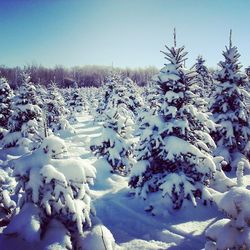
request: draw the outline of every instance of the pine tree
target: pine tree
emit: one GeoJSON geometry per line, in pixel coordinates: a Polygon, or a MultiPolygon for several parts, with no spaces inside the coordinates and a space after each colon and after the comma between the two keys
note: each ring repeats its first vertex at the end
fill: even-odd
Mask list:
{"type": "Polygon", "coordinates": [[[133,162],[132,157],[133,144],[132,131],[132,127],[133,123],[129,116],[128,112],[125,107],[120,104],[115,108],[110,108],[105,111],[105,120],[104,122],[101,136],[93,139],[90,148],[98,157],[102,157],[106,159],[112,168],[112,172],[117,173],[123,175],[127,175],[130,171],[133,162]]]}
{"type": "Polygon", "coordinates": [[[210,106],[215,122],[219,124],[220,126],[213,135],[213,137],[218,147],[216,154],[219,155],[221,154],[232,167],[236,168],[238,161],[243,159],[248,166],[250,162],[243,156],[248,154],[247,145],[250,139],[250,112],[249,107],[247,107],[246,99],[248,94],[245,89],[247,84],[246,75],[240,72],[241,65],[238,61],[240,55],[236,46],[232,46],[231,37],[230,35],[230,41],[229,45],[223,53],[224,61],[219,62],[218,64],[221,69],[215,74],[215,80],[217,81],[216,88],[213,93],[213,98],[210,106]]]}
{"type": "Polygon", "coordinates": [[[212,86],[213,84],[213,80],[211,75],[208,69],[205,65],[205,61],[202,56],[198,56],[198,57],[196,60],[196,62],[192,68],[194,68],[196,73],[194,80],[196,84],[196,89],[193,89],[202,97],[208,97],[211,91],[212,86]]]}
{"type": "Polygon", "coordinates": [[[122,82],[121,75],[115,72],[111,71],[105,80],[105,81],[102,92],[103,92],[103,98],[100,98],[99,101],[98,106],[96,110],[95,120],[98,121],[102,121],[106,118],[105,117],[104,113],[107,108],[108,104],[109,106],[113,105],[113,106],[115,105],[111,103],[113,102],[114,104],[115,100],[111,102],[109,99],[112,94],[113,93],[116,86],[121,84],[122,82]]]}
{"type": "Polygon", "coordinates": [[[53,132],[57,132],[56,131],[69,129],[72,130],[72,129],[69,123],[65,118],[69,115],[69,111],[65,108],[65,103],[63,97],[55,83],[53,83],[49,86],[48,90],[48,94],[46,98],[46,116],[47,126],[52,129],[53,132]]]}
{"type": "Polygon", "coordinates": [[[6,78],[0,78],[0,127],[6,129],[8,128],[8,120],[11,115],[12,111],[11,110],[11,101],[13,94],[13,93],[10,87],[6,78]]]}
{"type": "Polygon", "coordinates": [[[79,85],[75,82],[73,85],[73,87],[71,89],[69,104],[69,108],[71,112],[79,112],[83,111],[83,99],[80,93],[78,86],[79,85]]]}
{"type": "MultiPolygon", "coordinates": [[[[173,48],[166,47],[167,51],[163,52],[170,63],[166,64],[161,70],[157,77],[158,93],[161,104],[159,109],[148,113],[148,114],[142,122],[140,140],[136,150],[137,162],[132,169],[129,185],[134,190],[135,194],[145,199],[155,193],[161,192],[162,196],[166,203],[172,203],[173,208],[177,209],[182,206],[184,199],[191,200],[196,205],[196,198],[200,198],[204,199],[208,198],[206,187],[211,179],[216,168],[211,155],[211,151],[215,145],[212,139],[209,135],[209,128],[214,126],[213,122],[209,120],[207,115],[199,111],[192,103],[194,98],[198,98],[190,89],[192,85],[192,75],[183,68],[183,62],[187,54],[182,47],[177,49],[176,44],[173,48]]],[[[158,205],[153,203],[151,209],[158,205]]]]}
{"type": "Polygon", "coordinates": [[[126,77],[123,81],[123,86],[124,86],[127,98],[124,99],[124,101],[128,107],[129,111],[130,109],[134,115],[137,116],[141,107],[143,106],[143,100],[140,95],[139,91],[139,87],[137,86],[135,82],[134,82],[128,77],[126,77]]]}
{"type": "Polygon", "coordinates": [[[17,182],[16,195],[19,195],[18,207],[20,211],[17,215],[13,217],[9,225],[4,231],[5,234],[14,234],[23,238],[28,241],[37,241],[41,239],[41,236],[46,235],[52,223],[56,221],[64,225],[64,232],[70,234],[74,248],[76,250],[78,236],[82,235],[85,227],[91,226],[91,213],[93,212],[90,195],[89,184],[93,184],[93,180],[95,177],[95,170],[93,166],[80,159],[74,159],[67,157],[67,148],[62,139],[54,136],[48,136],[43,142],[39,148],[30,153],[10,162],[10,164],[14,169],[13,173],[17,182]]]}
{"type": "Polygon", "coordinates": [[[8,121],[8,128],[10,132],[4,137],[3,142],[3,147],[10,147],[18,145],[21,146],[21,145],[33,148],[37,146],[36,144],[41,142],[44,136],[43,121],[43,114],[41,108],[38,106],[39,102],[38,98],[36,94],[36,89],[34,85],[31,81],[31,79],[29,75],[23,72],[22,77],[22,83],[13,99],[12,108],[13,111],[8,121]]]}

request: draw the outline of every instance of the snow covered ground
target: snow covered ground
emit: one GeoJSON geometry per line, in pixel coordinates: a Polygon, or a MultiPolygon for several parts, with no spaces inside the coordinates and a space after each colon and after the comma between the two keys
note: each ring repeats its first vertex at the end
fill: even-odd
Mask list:
{"type": "Polygon", "coordinates": [[[212,223],[221,217],[216,207],[199,205],[195,209],[191,203],[180,211],[177,211],[164,217],[158,216],[154,216],[144,211],[145,203],[141,200],[135,199],[129,195],[128,181],[128,177],[124,177],[110,173],[110,167],[106,161],[102,159],[97,159],[88,149],[89,144],[91,137],[95,137],[100,135],[101,130],[100,126],[94,124],[92,117],[86,114],[77,117],[79,122],[74,126],[76,131],[76,135],[66,138],[71,155],[85,159],[93,164],[97,170],[97,177],[92,188],[93,201],[97,216],[102,222],[113,234],[117,244],[123,249],[186,249],[202,249],[205,243],[204,230],[212,223]]]}
{"type": "MultiPolygon", "coordinates": [[[[97,177],[94,184],[91,188],[91,193],[98,220],[99,220],[112,232],[117,244],[117,250],[127,249],[131,250],[176,249],[194,250],[203,248],[205,244],[205,240],[204,231],[213,223],[217,220],[223,217],[222,213],[219,213],[217,207],[213,205],[204,206],[200,204],[195,208],[191,203],[183,207],[180,211],[176,211],[170,214],[168,213],[164,216],[154,216],[144,210],[145,205],[143,200],[136,199],[130,195],[128,185],[128,177],[124,177],[110,173],[111,168],[105,160],[97,158],[88,150],[91,138],[99,136],[102,128],[97,124],[93,122],[93,118],[87,114],[83,113],[77,117],[78,123],[73,126],[75,130],[76,134],[64,134],[63,136],[68,147],[69,153],[72,157],[81,158],[92,163],[96,167],[97,173],[97,177]]],[[[6,241],[2,235],[0,235],[0,249],[5,250],[9,250],[16,249],[17,243],[13,239],[6,241]]],[[[17,249],[34,249],[34,246],[30,246],[28,243],[20,242],[23,247],[17,249]]],[[[2,151],[0,159],[6,160],[6,153],[10,154],[7,158],[11,158],[11,152],[5,152],[4,156],[2,151]]],[[[42,246],[36,246],[36,249],[43,249],[42,246]]]]}

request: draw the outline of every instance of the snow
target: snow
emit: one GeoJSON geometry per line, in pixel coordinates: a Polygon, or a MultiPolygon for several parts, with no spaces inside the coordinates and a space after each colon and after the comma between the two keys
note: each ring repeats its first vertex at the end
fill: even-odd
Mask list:
{"type": "Polygon", "coordinates": [[[81,247],[86,250],[113,250],[115,246],[115,241],[112,234],[105,226],[101,225],[96,225],[91,232],[87,232],[82,239],[81,243],[81,247]]]}
{"type": "Polygon", "coordinates": [[[242,187],[235,187],[224,193],[218,193],[213,196],[214,201],[217,203],[219,209],[225,212],[227,219],[222,219],[209,226],[209,227],[206,231],[207,242],[205,248],[206,250],[215,249],[249,249],[250,245],[250,230],[249,226],[250,216],[250,191],[242,187]]]}
{"type": "MultiPolygon", "coordinates": [[[[89,162],[95,166],[96,170],[96,178],[91,191],[94,205],[98,217],[101,221],[112,233],[116,243],[120,245],[115,248],[125,250],[136,249],[144,250],[157,249],[171,249],[171,247],[176,247],[176,249],[200,249],[204,247],[205,242],[204,233],[205,229],[218,215],[217,208],[208,206],[198,206],[195,208],[196,212],[192,212],[193,207],[188,205],[183,211],[177,212],[173,212],[173,214],[165,213],[167,217],[157,216],[153,216],[143,210],[147,204],[142,200],[134,199],[129,196],[130,191],[128,187],[128,177],[119,176],[110,173],[110,166],[105,159],[98,159],[84,150],[78,150],[74,144],[72,147],[69,147],[69,154],[73,154],[83,158],[88,157],[89,162]],[[193,230],[196,233],[193,235],[193,230]]],[[[100,127],[92,123],[87,121],[92,117],[86,115],[78,117],[79,124],[75,126],[76,132],[76,136],[70,139],[79,145],[84,146],[89,145],[85,138],[90,133],[91,138],[100,136],[100,127]],[[83,140],[76,139],[79,135],[83,140]],[[92,124],[91,129],[88,126],[92,124]]],[[[147,161],[141,161],[139,166],[133,168],[132,171],[136,171],[140,168],[146,168],[147,161]]],[[[160,127],[161,122],[158,121],[160,127]]]]}
{"type": "MultiPolygon", "coordinates": [[[[95,180],[90,190],[91,195],[98,219],[93,220],[93,227],[83,232],[80,242],[85,249],[93,250],[97,249],[136,250],[183,249],[187,250],[202,249],[205,245],[205,231],[211,223],[222,217],[222,213],[218,211],[215,205],[204,206],[200,204],[195,208],[190,203],[185,203],[182,210],[162,213],[155,212],[156,216],[143,210],[149,203],[141,199],[135,199],[130,196],[130,191],[128,187],[128,177],[121,176],[110,173],[110,166],[105,159],[98,159],[88,150],[90,139],[100,136],[100,125],[94,124],[91,116],[84,113],[77,115],[78,123],[73,125],[76,133],[64,139],[65,143],[58,138],[56,145],[52,144],[49,139],[40,147],[46,152],[46,157],[37,156],[33,157],[28,153],[19,164],[15,171],[16,175],[29,171],[31,165],[39,162],[44,163],[43,168],[39,169],[39,174],[47,177],[46,183],[54,179],[63,184],[70,181],[95,180]],[[80,169],[80,161],[86,167],[85,176],[80,169]],[[48,155],[61,159],[52,159],[47,163],[48,155]],[[72,156],[72,160],[64,160],[67,156],[72,156]],[[74,175],[73,169],[77,170],[78,176],[74,175]],[[67,147],[68,152],[64,153],[67,147]]],[[[25,250],[33,249],[35,243],[28,243],[34,240],[37,241],[36,249],[47,249],[52,250],[70,248],[71,243],[66,228],[56,220],[51,220],[42,242],[38,238],[40,225],[37,221],[37,216],[33,209],[33,205],[27,204],[22,213],[25,213],[25,221],[18,213],[14,218],[10,228],[0,236],[0,246],[2,250],[17,249],[25,250]],[[23,239],[12,238],[12,232],[20,232],[23,239]]],[[[197,150],[190,144],[184,143],[177,138],[169,137],[168,144],[171,154],[178,154],[184,145],[184,150],[202,156],[202,152],[197,150]]],[[[132,173],[140,172],[147,167],[147,161],[141,161],[132,169],[132,173]]],[[[15,165],[16,157],[9,156],[10,161],[15,165]]],[[[215,163],[210,162],[210,167],[215,171],[215,163]]],[[[28,185],[38,185],[37,179],[28,185]]],[[[72,202],[72,206],[81,207],[82,203],[77,205],[72,202]]],[[[243,211],[250,211],[250,207],[246,206],[243,211]]],[[[168,187],[162,187],[166,193],[168,187]]],[[[245,185],[249,183],[244,177],[245,185]]],[[[193,188],[189,186],[190,193],[193,188]]],[[[160,196],[153,198],[159,200],[160,196]]],[[[162,122],[158,121],[160,127],[162,122]]],[[[227,205],[222,205],[227,209],[227,205]]]]}
{"type": "Polygon", "coordinates": [[[36,205],[35,205],[31,203],[26,203],[28,204],[25,204],[21,212],[14,217],[11,221],[7,228],[4,230],[4,234],[9,235],[18,233],[25,241],[30,242],[36,242],[40,240],[40,224],[38,212],[39,210],[36,209],[36,205]]]}
{"type": "Polygon", "coordinates": [[[44,237],[44,242],[47,242],[41,247],[45,250],[65,250],[70,249],[72,248],[72,244],[71,244],[69,232],[66,229],[61,223],[56,220],[52,220],[49,224],[48,229],[44,237]]]}

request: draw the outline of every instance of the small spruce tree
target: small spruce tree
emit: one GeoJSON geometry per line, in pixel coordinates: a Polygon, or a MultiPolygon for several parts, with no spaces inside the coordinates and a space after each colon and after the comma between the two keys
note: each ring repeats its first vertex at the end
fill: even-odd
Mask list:
{"type": "Polygon", "coordinates": [[[93,166],[80,159],[74,159],[67,156],[67,149],[62,139],[54,136],[48,136],[43,142],[39,148],[30,153],[10,162],[10,164],[14,169],[13,173],[17,182],[16,195],[19,195],[18,207],[21,211],[12,218],[11,222],[3,232],[8,235],[14,234],[21,237],[30,242],[38,241],[50,231],[51,223],[58,222],[63,225],[63,229],[64,234],[69,233],[72,241],[73,249],[77,249],[78,238],[83,234],[84,228],[91,225],[91,213],[93,212],[90,195],[89,184],[93,184],[93,180],[95,177],[95,170],[93,166]]]}
{"type": "Polygon", "coordinates": [[[4,147],[12,147],[17,145],[21,146],[25,146],[33,148],[38,146],[38,144],[42,141],[44,136],[43,121],[43,113],[41,109],[38,105],[39,104],[39,100],[36,93],[36,89],[34,85],[31,81],[30,76],[26,73],[22,73],[22,83],[13,99],[12,108],[13,111],[8,121],[8,128],[10,132],[5,136],[2,143],[4,147]]]}
{"type": "Polygon", "coordinates": [[[132,155],[133,151],[133,144],[132,129],[133,123],[129,116],[128,112],[124,106],[121,103],[118,107],[106,110],[105,113],[105,120],[103,124],[103,127],[101,136],[93,139],[90,148],[98,157],[102,157],[108,161],[112,168],[112,172],[117,173],[122,175],[126,175],[130,172],[133,161],[132,155]]]}
{"type": "Polygon", "coordinates": [[[0,77],[0,127],[6,129],[8,128],[8,120],[11,115],[12,112],[11,107],[11,100],[13,96],[13,93],[8,83],[7,79],[2,77],[1,79],[0,77]]]}
{"type": "Polygon", "coordinates": [[[194,80],[196,84],[196,89],[193,89],[202,97],[207,97],[210,95],[212,86],[213,84],[213,80],[211,74],[205,64],[205,60],[202,56],[198,56],[198,57],[196,60],[196,62],[192,68],[195,70],[196,74],[194,80]]]}
{"type": "Polygon", "coordinates": [[[115,100],[110,101],[110,97],[114,91],[114,90],[116,86],[121,84],[122,82],[121,75],[113,71],[111,71],[105,80],[104,85],[102,91],[103,95],[101,99],[100,97],[99,100],[98,106],[96,110],[95,119],[97,121],[104,121],[106,117],[105,117],[104,113],[107,108],[107,106],[113,105],[113,106],[115,105],[111,104],[115,102],[115,100]]]}
{"type": "Polygon", "coordinates": [[[48,94],[45,101],[45,105],[47,126],[54,132],[61,130],[71,129],[71,127],[69,123],[66,119],[67,115],[68,116],[69,112],[65,107],[65,103],[63,97],[55,83],[53,83],[49,86],[48,90],[48,94]]]}

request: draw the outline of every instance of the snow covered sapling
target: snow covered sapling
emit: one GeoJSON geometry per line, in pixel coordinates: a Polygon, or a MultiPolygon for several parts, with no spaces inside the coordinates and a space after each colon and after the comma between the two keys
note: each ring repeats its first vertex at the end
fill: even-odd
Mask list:
{"type": "Polygon", "coordinates": [[[65,90],[65,93],[64,98],[66,102],[67,107],[69,110],[70,111],[67,118],[71,124],[77,123],[77,120],[76,113],[80,113],[81,112],[85,109],[86,111],[86,101],[83,100],[83,98],[82,93],[81,93],[77,83],[75,81],[73,85],[69,90],[65,90]],[[65,98],[66,96],[66,100],[65,98]]]}
{"type": "Polygon", "coordinates": [[[219,209],[225,212],[228,218],[219,220],[210,226],[206,231],[206,235],[207,241],[205,247],[206,250],[210,250],[239,249],[250,249],[250,191],[242,187],[234,187],[229,191],[224,193],[214,194],[213,197],[214,200],[217,204],[219,209]]]}
{"type": "Polygon", "coordinates": [[[211,75],[208,69],[205,65],[205,61],[202,56],[198,56],[198,57],[196,60],[196,62],[192,68],[193,69],[195,70],[196,74],[196,75],[194,78],[194,82],[196,83],[196,87],[195,91],[202,97],[208,97],[211,91],[212,86],[213,84],[213,80],[211,75]]]}
{"type": "Polygon", "coordinates": [[[239,161],[245,161],[246,166],[250,164],[246,157],[247,153],[245,149],[250,139],[250,110],[246,102],[247,92],[245,89],[247,82],[246,75],[240,72],[241,65],[238,61],[240,55],[238,52],[237,47],[232,46],[231,37],[230,38],[230,44],[223,53],[225,60],[220,62],[219,65],[221,69],[216,73],[215,78],[217,82],[216,87],[213,93],[210,108],[214,118],[215,122],[219,124],[220,126],[212,135],[219,149],[215,153],[218,155],[222,155],[230,165],[232,167],[236,169],[236,167],[239,161]]]}
{"type": "Polygon", "coordinates": [[[75,82],[73,85],[72,89],[71,90],[70,96],[69,107],[71,111],[79,112],[83,111],[83,99],[80,93],[80,89],[78,88],[78,84],[75,82]]]}
{"type": "Polygon", "coordinates": [[[17,145],[22,146],[20,145],[31,147],[37,146],[36,144],[41,142],[43,138],[44,134],[43,123],[43,117],[41,108],[38,105],[39,101],[36,93],[36,89],[34,85],[31,81],[29,75],[23,72],[22,79],[22,83],[13,99],[12,108],[13,111],[8,121],[8,128],[10,131],[3,140],[3,147],[12,147],[17,145]]]}
{"type": "Polygon", "coordinates": [[[109,109],[105,114],[106,118],[103,127],[101,136],[94,138],[91,143],[90,149],[99,157],[104,157],[108,161],[112,168],[114,173],[118,173],[123,175],[127,175],[130,171],[132,163],[133,163],[132,158],[133,143],[133,139],[131,135],[133,122],[129,117],[126,108],[120,105],[115,109],[109,109]]]}
{"type": "Polygon", "coordinates": [[[13,93],[8,83],[7,79],[2,77],[1,79],[0,77],[0,128],[8,129],[8,120],[12,112],[11,109],[11,98],[13,97],[13,93]]]}
{"type": "Polygon", "coordinates": [[[116,102],[116,100],[110,101],[110,98],[116,87],[116,86],[121,84],[122,82],[121,75],[112,71],[111,71],[107,78],[105,81],[102,91],[103,95],[99,100],[98,106],[96,110],[95,120],[98,121],[104,121],[106,117],[105,116],[104,114],[109,105],[109,107],[114,106],[114,102],[116,102]]]}
{"type": "Polygon", "coordinates": [[[136,83],[132,81],[129,77],[126,77],[123,81],[123,85],[125,89],[126,98],[124,98],[124,102],[127,106],[129,110],[131,110],[134,115],[137,116],[140,108],[143,106],[143,100],[140,94],[139,89],[139,88],[136,83]]]}
{"type": "MultiPolygon", "coordinates": [[[[209,129],[214,127],[214,123],[208,119],[207,115],[201,112],[192,104],[194,98],[199,99],[190,89],[192,85],[192,74],[183,68],[183,62],[187,53],[184,51],[184,47],[178,48],[175,46],[171,48],[166,46],[168,52],[163,52],[170,63],[165,65],[158,75],[157,84],[159,89],[158,94],[162,102],[159,110],[151,113],[142,121],[140,141],[136,149],[137,162],[133,168],[129,184],[133,191],[136,195],[146,199],[156,193],[161,192],[162,197],[166,204],[172,203],[173,209],[179,209],[182,205],[185,199],[191,200],[195,206],[197,197],[205,200],[209,198],[206,187],[213,176],[216,169],[211,153],[215,145],[209,134],[209,129]]],[[[158,205],[152,203],[152,208],[158,205]]]]}
{"type": "Polygon", "coordinates": [[[18,183],[17,185],[16,192],[21,197],[19,200],[20,212],[14,217],[3,233],[10,234],[16,233],[28,241],[38,240],[46,233],[49,228],[49,223],[53,218],[63,224],[73,239],[73,244],[76,244],[77,236],[83,234],[84,227],[91,225],[90,213],[91,211],[91,200],[89,192],[89,185],[95,177],[95,168],[82,159],[74,159],[67,157],[67,149],[64,143],[60,138],[53,136],[46,137],[41,146],[31,153],[15,160],[11,162],[14,169],[13,173],[18,183]],[[25,225],[21,224],[25,221],[25,225]],[[27,236],[26,232],[30,232],[27,236]]]}
{"type": "Polygon", "coordinates": [[[72,129],[69,123],[66,119],[66,115],[67,116],[69,112],[65,107],[64,99],[63,98],[58,88],[55,83],[53,83],[49,86],[48,90],[48,94],[45,103],[46,101],[46,118],[48,127],[52,129],[53,132],[61,130],[72,130],[72,129]]]}

